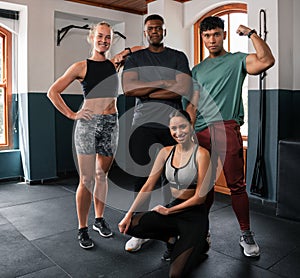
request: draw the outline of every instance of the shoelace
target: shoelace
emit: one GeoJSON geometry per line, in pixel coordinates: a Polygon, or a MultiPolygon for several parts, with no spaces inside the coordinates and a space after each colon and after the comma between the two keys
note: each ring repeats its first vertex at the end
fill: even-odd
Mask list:
{"type": "Polygon", "coordinates": [[[246,243],[251,245],[255,244],[255,242],[253,238],[253,234],[254,235],[251,231],[251,233],[247,233],[242,235],[244,240],[246,243]]]}
{"type": "Polygon", "coordinates": [[[88,240],[89,238],[89,236],[87,231],[83,231],[81,235],[84,240],[88,240]]]}
{"type": "Polygon", "coordinates": [[[99,223],[102,227],[107,229],[109,227],[108,223],[104,220],[106,219],[102,219],[102,221],[101,219],[99,223]]]}

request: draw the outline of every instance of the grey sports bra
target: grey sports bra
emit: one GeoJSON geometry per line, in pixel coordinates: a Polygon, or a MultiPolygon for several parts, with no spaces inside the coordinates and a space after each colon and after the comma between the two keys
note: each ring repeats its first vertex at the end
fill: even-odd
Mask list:
{"type": "Polygon", "coordinates": [[[171,187],[173,187],[179,190],[184,189],[195,189],[197,184],[197,175],[198,171],[196,159],[196,155],[198,148],[197,144],[194,146],[194,150],[189,159],[186,165],[183,166],[178,168],[173,166],[173,159],[176,147],[176,144],[172,149],[165,163],[165,175],[171,187]]]}

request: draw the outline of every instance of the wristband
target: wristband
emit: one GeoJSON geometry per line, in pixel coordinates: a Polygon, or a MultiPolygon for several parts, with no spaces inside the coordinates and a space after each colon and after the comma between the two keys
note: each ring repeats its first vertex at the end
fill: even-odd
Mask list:
{"type": "Polygon", "coordinates": [[[253,29],[248,33],[247,37],[248,36],[249,39],[253,33],[254,35],[254,33],[257,34],[256,30],[254,29],[253,29]]]}
{"type": "Polygon", "coordinates": [[[124,49],[129,51],[129,54],[127,55],[131,55],[132,53],[131,49],[129,48],[131,47],[127,47],[124,49]]]}

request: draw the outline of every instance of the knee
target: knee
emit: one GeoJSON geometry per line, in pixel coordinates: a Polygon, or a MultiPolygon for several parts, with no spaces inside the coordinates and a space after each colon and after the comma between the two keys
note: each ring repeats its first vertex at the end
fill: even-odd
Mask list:
{"type": "Polygon", "coordinates": [[[106,172],[101,169],[102,170],[97,170],[95,176],[96,180],[100,182],[106,182],[107,180],[107,172],[106,172]]]}
{"type": "Polygon", "coordinates": [[[92,190],[94,185],[94,177],[90,176],[81,176],[80,178],[80,182],[79,187],[84,188],[90,190],[92,190]]]}
{"type": "Polygon", "coordinates": [[[246,192],[246,184],[244,183],[240,184],[235,184],[227,187],[231,188],[230,189],[231,195],[238,195],[245,194],[246,192]]]}

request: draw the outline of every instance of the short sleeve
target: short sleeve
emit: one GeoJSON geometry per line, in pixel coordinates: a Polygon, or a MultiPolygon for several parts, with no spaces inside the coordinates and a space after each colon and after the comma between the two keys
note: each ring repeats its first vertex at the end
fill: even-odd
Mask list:
{"type": "Polygon", "coordinates": [[[189,63],[187,58],[185,54],[182,52],[178,52],[179,54],[178,53],[177,67],[177,71],[184,73],[185,73],[191,76],[191,71],[189,67],[189,63]]]}
{"type": "Polygon", "coordinates": [[[132,69],[139,67],[138,66],[134,58],[135,57],[134,53],[131,55],[127,56],[126,60],[125,61],[124,67],[123,69],[124,71],[132,69]]]}
{"type": "Polygon", "coordinates": [[[200,91],[200,87],[201,87],[197,80],[196,76],[197,72],[197,70],[195,66],[192,70],[192,74],[193,86],[193,90],[196,91],[200,91]]]}

